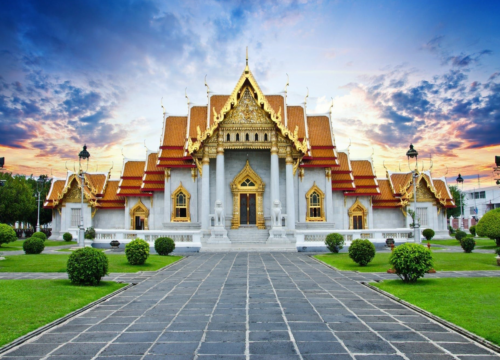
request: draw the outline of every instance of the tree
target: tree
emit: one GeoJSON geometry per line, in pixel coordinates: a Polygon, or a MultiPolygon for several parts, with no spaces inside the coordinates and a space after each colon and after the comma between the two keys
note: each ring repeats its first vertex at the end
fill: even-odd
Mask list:
{"type": "Polygon", "coordinates": [[[13,225],[16,221],[28,221],[29,214],[33,212],[36,208],[36,203],[33,195],[33,191],[31,187],[24,176],[18,175],[14,176],[10,173],[0,173],[0,179],[6,180],[5,186],[0,187],[0,223],[4,223],[13,225]]]}
{"type": "Polygon", "coordinates": [[[447,213],[448,219],[451,215],[455,218],[457,218],[461,216],[461,208],[462,204],[461,197],[463,198],[463,210],[462,214],[465,214],[466,204],[466,194],[461,191],[457,186],[449,186],[450,192],[453,198],[456,205],[456,208],[451,208],[447,209],[447,213]]]}
{"type": "Polygon", "coordinates": [[[500,247],[500,208],[496,208],[498,209],[491,210],[485,213],[476,226],[476,231],[479,236],[484,237],[488,237],[496,241],[496,245],[500,247]]]}
{"type": "MultiPolygon", "coordinates": [[[[52,222],[52,211],[49,209],[44,209],[43,206],[44,201],[50,189],[51,184],[51,180],[49,180],[47,175],[40,175],[40,177],[44,178],[45,182],[41,190],[40,199],[40,226],[52,222]]],[[[34,178],[32,174],[31,177],[27,178],[27,181],[30,186],[32,190],[34,201],[35,207],[27,216],[26,221],[30,223],[34,227],[36,227],[37,221],[38,210],[38,206],[37,202],[38,200],[37,183],[37,178],[34,178]]]]}

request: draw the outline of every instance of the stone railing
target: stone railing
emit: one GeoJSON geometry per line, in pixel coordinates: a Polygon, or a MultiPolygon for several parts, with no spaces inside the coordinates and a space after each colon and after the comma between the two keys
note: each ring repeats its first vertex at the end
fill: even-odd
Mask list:
{"type": "Polygon", "coordinates": [[[399,228],[397,229],[374,229],[352,230],[341,230],[337,229],[325,230],[301,230],[296,230],[297,247],[306,244],[309,246],[324,246],[324,241],[327,235],[331,233],[338,233],[342,235],[347,245],[349,245],[352,240],[357,239],[368,239],[375,243],[385,243],[387,238],[392,238],[398,242],[403,242],[414,241],[410,234],[412,234],[413,229],[399,228]]]}
{"type": "Polygon", "coordinates": [[[108,230],[102,229],[95,229],[96,233],[95,243],[108,243],[112,240],[117,240],[121,243],[127,243],[134,239],[139,238],[148,242],[153,248],[154,242],[158,237],[168,237],[173,239],[177,247],[201,246],[201,230],[126,230],[112,229],[108,230]]]}

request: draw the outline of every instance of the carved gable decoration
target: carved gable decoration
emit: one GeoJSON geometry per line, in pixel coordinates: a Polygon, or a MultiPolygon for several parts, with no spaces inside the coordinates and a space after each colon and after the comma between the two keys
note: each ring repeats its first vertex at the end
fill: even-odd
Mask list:
{"type": "MultiPolygon", "coordinates": [[[[70,203],[76,203],[81,202],[81,191],[79,185],[76,180],[74,182],[73,180],[69,190],[64,197],[64,201],[70,203]]],[[[85,198],[84,196],[84,202],[87,202],[85,198]]]]}
{"type": "Polygon", "coordinates": [[[436,198],[427,185],[426,180],[422,179],[418,184],[416,191],[417,189],[417,201],[420,202],[435,202],[436,198]]]}
{"type": "Polygon", "coordinates": [[[225,117],[223,121],[224,124],[272,124],[266,113],[257,103],[251,94],[248,87],[244,91],[243,95],[239,101],[235,108],[231,109],[225,117]]]}

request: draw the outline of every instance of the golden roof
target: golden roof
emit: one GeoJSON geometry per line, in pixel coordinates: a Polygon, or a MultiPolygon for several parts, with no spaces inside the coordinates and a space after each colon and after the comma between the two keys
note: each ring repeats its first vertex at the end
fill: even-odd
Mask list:
{"type": "Polygon", "coordinates": [[[380,195],[374,196],[373,199],[373,203],[392,202],[393,202],[393,206],[399,206],[399,199],[396,198],[393,193],[388,179],[378,179],[378,183],[380,191],[380,195]]]}
{"type": "Polygon", "coordinates": [[[392,182],[392,187],[395,194],[401,194],[405,192],[410,184],[411,184],[412,178],[412,174],[410,173],[391,173],[389,177],[391,184],[392,182]]]}

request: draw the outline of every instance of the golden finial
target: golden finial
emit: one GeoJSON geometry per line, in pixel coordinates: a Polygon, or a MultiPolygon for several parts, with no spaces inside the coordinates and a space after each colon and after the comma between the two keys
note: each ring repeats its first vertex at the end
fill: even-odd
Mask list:
{"type": "Polygon", "coordinates": [[[210,90],[206,80],[207,79],[207,75],[205,75],[205,85],[207,88],[207,94],[211,93],[210,92],[210,90]]]}
{"type": "Polygon", "coordinates": [[[248,45],[246,48],[246,65],[248,68],[248,45]]]}
{"type": "Polygon", "coordinates": [[[146,150],[146,152],[150,150],[148,149],[146,144],[146,140],[144,138],[144,146],[146,150]]]}
{"type": "Polygon", "coordinates": [[[388,170],[386,166],[385,165],[385,160],[383,160],[383,166],[387,173],[388,170]]]}
{"type": "Polygon", "coordinates": [[[114,166],[114,162],[112,160],[112,164],[110,170],[107,172],[111,173],[111,169],[112,170],[114,166]]]}
{"type": "Polygon", "coordinates": [[[289,75],[287,74],[286,73],[287,77],[287,82],[285,86],[284,92],[287,93],[287,88],[289,85],[289,75]]]}

